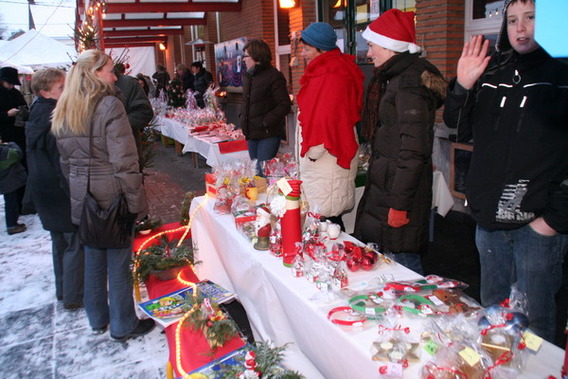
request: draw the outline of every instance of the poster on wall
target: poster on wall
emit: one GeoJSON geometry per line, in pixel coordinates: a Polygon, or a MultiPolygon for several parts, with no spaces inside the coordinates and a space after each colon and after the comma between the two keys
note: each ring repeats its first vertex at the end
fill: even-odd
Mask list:
{"type": "Polygon", "coordinates": [[[244,53],[243,48],[246,43],[246,37],[243,37],[215,44],[215,57],[217,77],[217,81],[222,89],[231,92],[242,92],[242,76],[246,70],[246,66],[243,60],[244,53]]]}

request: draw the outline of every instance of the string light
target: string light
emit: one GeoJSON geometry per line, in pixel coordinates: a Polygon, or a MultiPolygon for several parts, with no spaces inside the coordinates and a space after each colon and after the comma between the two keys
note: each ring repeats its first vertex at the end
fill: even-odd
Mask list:
{"type": "MultiPolygon", "coordinates": [[[[191,229],[191,227],[194,218],[198,210],[202,208],[208,201],[210,197],[206,194],[203,200],[198,204],[190,215],[188,224],[177,228],[164,231],[156,234],[146,239],[140,246],[136,252],[136,256],[152,241],[164,235],[177,232],[185,229],[184,233],[180,239],[177,247],[179,247],[191,229]]],[[[183,368],[181,360],[181,328],[184,322],[191,314],[195,310],[193,308],[186,312],[183,316],[177,323],[175,333],[175,354],[176,366],[178,373],[180,373],[183,378],[189,377],[189,375],[183,368]]],[[[176,279],[179,282],[187,286],[191,286],[193,289],[193,295],[195,299],[197,296],[197,287],[196,283],[182,279],[182,272],[181,270],[176,279]]],[[[135,288],[138,289],[138,284],[135,288]]]]}

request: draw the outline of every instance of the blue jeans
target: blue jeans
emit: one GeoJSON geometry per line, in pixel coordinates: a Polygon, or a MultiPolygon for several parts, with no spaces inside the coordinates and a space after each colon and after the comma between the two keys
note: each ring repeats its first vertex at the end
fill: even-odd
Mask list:
{"type": "Polygon", "coordinates": [[[509,297],[512,285],[516,285],[519,290],[527,295],[528,303],[528,315],[531,330],[541,337],[553,343],[555,336],[555,321],[556,309],[555,296],[561,286],[563,261],[568,247],[568,235],[563,234],[550,237],[539,234],[527,224],[519,229],[511,230],[491,230],[478,226],[476,232],[476,244],[480,255],[481,273],[481,299],[483,307],[499,303],[509,297]]]}
{"type": "Polygon", "coordinates": [[[6,224],[7,228],[11,228],[16,227],[18,223],[19,213],[20,200],[19,196],[19,192],[20,191],[16,190],[9,193],[4,194],[5,210],[5,214],[6,224]]]}
{"type": "Polygon", "coordinates": [[[423,275],[423,270],[421,262],[421,255],[417,253],[396,253],[391,255],[393,256],[395,261],[400,264],[421,275],[423,275]]]}
{"type": "Polygon", "coordinates": [[[84,252],[80,240],[78,232],[55,232],[50,232],[52,241],[52,254],[56,288],[56,297],[63,300],[64,304],[83,304],[84,274],[84,252]]]}
{"type": "Polygon", "coordinates": [[[85,276],[84,303],[90,326],[94,329],[105,328],[110,322],[110,332],[113,337],[124,337],[135,329],[138,324],[138,319],[136,315],[134,305],[132,280],[130,266],[132,252],[130,248],[116,249],[97,249],[85,246],[85,276]],[[107,289],[107,277],[108,279],[108,292],[107,289]]]}
{"type": "Polygon", "coordinates": [[[251,160],[257,160],[257,173],[262,176],[264,176],[261,167],[261,162],[269,160],[275,157],[278,151],[280,144],[280,137],[267,137],[267,138],[256,140],[247,140],[249,155],[251,160]]]}

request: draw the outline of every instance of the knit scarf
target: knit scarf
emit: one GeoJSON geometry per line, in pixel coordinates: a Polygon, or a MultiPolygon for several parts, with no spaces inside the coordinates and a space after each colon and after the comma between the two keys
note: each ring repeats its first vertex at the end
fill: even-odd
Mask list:
{"type": "Polygon", "coordinates": [[[376,68],[368,86],[367,93],[363,115],[362,128],[362,135],[367,141],[371,141],[374,136],[375,130],[378,125],[378,110],[380,102],[382,88],[386,80],[384,73],[380,68],[376,68]]]}

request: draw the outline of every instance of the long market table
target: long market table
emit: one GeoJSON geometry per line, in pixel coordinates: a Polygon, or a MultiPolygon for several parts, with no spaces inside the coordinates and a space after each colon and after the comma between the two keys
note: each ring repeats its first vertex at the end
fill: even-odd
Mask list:
{"type": "Polygon", "coordinates": [[[164,136],[171,138],[183,145],[182,153],[190,152],[199,154],[205,158],[208,165],[212,167],[231,161],[244,159],[249,157],[248,149],[232,152],[222,153],[218,143],[212,143],[196,138],[190,134],[187,126],[180,122],[170,118],[159,116],[157,118],[160,131],[164,136]]]}
{"type": "MultiPolygon", "coordinates": [[[[371,346],[377,335],[377,327],[348,332],[327,320],[327,311],[338,304],[319,304],[309,299],[317,295],[317,289],[304,278],[293,278],[289,269],[283,266],[282,261],[269,253],[255,250],[250,243],[236,228],[232,215],[218,215],[213,210],[214,199],[206,196],[193,199],[191,213],[194,217],[192,223],[192,235],[198,246],[198,259],[203,262],[196,267],[199,277],[211,279],[237,294],[247,312],[256,338],[273,341],[278,345],[289,343],[296,358],[294,362],[287,361],[290,368],[301,371],[307,378],[343,379],[348,378],[377,378],[379,364],[371,360],[371,346]]],[[[563,350],[545,341],[537,355],[529,357],[525,371],[521,378],[542,378],[548,375],[559,375],[564,354],[563,350]]],[[[419,275],[397,264],[380,267],[370,272],[349,273],[350,284],[368,281],[380,275],[391,275],[397,280],[417,279],[419,275]]],[[[405,370],[404,378],[419,378],[421,363],[416,363],[405,370]]],[[[428,361],[428,354],[422,351],[422,363],[428,361]]]]}

